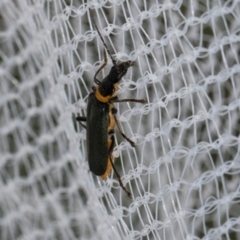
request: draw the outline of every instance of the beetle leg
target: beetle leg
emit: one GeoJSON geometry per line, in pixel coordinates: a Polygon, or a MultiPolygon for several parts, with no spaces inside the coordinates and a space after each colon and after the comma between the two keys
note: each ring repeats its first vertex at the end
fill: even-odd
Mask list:
{"type": "Polygon", "coordinates": [[[113,157],[112,152],[114,147],[115,141],[113,134],[108,141],[109,153],[108,164],[107,169],[104,175],[101,176],[102,179],[104,179],[109,175],[112,168],[113,168],[115,174],[118,179],[119,183],[121,187],[127,194],[129,198],[132,198],[132,196],[130,192],[126,189],[122,182],[121,178],[114,165],[113,161],[113,157]]]}
{"type": "Polygon", "coordinates": [[[97,71],[94,76],[94,82],[98,85],[102,84],[101,83],[101,81],[97,79],[97,77],[98,73],[102,71],[102,70],[107,64],[107,54],[105,48],[104,51],[104,62],[97,71]]]}
{"type": "Polygon", "coordinates": [[[76,117],[76,121],[78,121],[82,127],[83,126],[86,130],[86,125],[82,124],[82,121],[86,122],[87,120],[87,118],[85,117],[76,117]]]}
{"type": "Polygon", "coordinates": [[[114,106],[111,110],[111,111],[113,115],[117,114],[117,110],[114,106]]]}
{"type": "Polygon", "coordinates": [[[142,103],[142,104],[146,103],[146,100],[144,99],[116,99],[114,98],[110,100],[113,102],[135,102],[142,103]]]}
{"type": "Polygon", "coordinates": [[[119,123],[115,115],[114,116],[115,122],[117,126],[119,131],[123,138],[127,140],[131,145],[133,147],[135,147],[136,146],[134,142],[127,137],[123,132],[119,123]]]}

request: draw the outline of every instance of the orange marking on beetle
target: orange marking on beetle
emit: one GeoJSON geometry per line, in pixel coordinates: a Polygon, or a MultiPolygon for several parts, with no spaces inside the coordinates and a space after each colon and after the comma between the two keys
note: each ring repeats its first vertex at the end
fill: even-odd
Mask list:
{"type": "Polygon", "coordinates": [[[114,85],[114,91],[112,95],[109,95],[105,97],[101,95],[101,93],[99,91],[99,86],[96,87],[96,90],[95,95],[98,100],[99,101],[104,103],[109,102],[112,98],[116,97],[116,94],[118,93],[116,93],[119,89],[119,87],[117,83],[115,84],[114,85]]]}
{"type": "MultiPolygon", "coordinates": [[[[112,108],[113,110],[114,106],[112,103],[109,103],[109,118],[108,133],[111,130],[113,130],[115,126],[115,119],[112,113],[112,108]]],[[[111,157],[112,161],[114,160],[113,155],[112,153],[108,158],[107,167],[106,171],[105,172],[101,177],[103,180],[106,179],[107,176],[110,175],[111,169],[112,169],[112,165],[110,159],[111,157]]],[[[108,150],[109,150],[112,143],[111,139],[108,139],[108,150]]]]}
{"type": "MultiPolygon", "coordinates": [[[[112,167],[112,165],[110,159],[111,158],[113,162],[113,154],[112,154],[108,157],[107,168],[104,174],[100,176],[104,181],[106,179],[108,175],[110,175],[112,167]]],[[[109,149],[112,143],[112,142],[109,138],[108,140],[108,149],[109,149]]]]}
{"type": "Polygon", "coordinates": [[[111,130],[113,130],[115,126],[115,119],[113,113],[112,115],[112,110],[114,107],[115,106],[111,103],[109,103],[109,119],[108,132],[111,130]]]}

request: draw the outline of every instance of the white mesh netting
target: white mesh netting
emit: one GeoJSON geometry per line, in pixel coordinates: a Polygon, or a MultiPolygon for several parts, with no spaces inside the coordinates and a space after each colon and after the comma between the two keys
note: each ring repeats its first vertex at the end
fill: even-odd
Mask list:
{"type": "MultiPolygon", "coordinates": [[[[124,0],[100,1],[47,1],[5,0],[0,3],[0,143],[0,239],[47,239],[51,240],[80,239],[234,239],[240,239],[240,122],[239,118],[240,92],[240,2],[219,0],[185,1],[178,0],[154,1],[124,0]],[[118,61],[131,60],[137,61],[120,83],[119,98],[133,97],[146,99],[148,104],[130,103],[117,103],[118,117],[126,135],[138,144],[134,149],[117,132],[116,137],[117,144],[114,149],[115,163],[124,183],[133,195],[132,201],[121,188],[113,172],[105,182],[89,172],[86,154],[86,132],[75,120],[76,116],[86,116],[86,99],[94,84],[93,79],[94,74],[103,60],[103,45],[92,23],[89,13],[89,7],[110,50],[118,61]]],[[[111,62],[99,76],[100,80],[107,75],[111,62]]]]}

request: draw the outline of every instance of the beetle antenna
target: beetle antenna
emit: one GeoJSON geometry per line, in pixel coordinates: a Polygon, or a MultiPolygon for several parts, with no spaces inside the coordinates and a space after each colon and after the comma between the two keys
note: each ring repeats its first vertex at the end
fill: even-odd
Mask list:
{"type": "Polygon", "coordinates": [[[90,16],[95,27],[105,48],[111,58],[112,62],[115,67],[117,66],[116,60],[112,57],[112,55],[109,50],[99,30],[96,24],[91,11],[89,8],[90,14],[90,16]]]}

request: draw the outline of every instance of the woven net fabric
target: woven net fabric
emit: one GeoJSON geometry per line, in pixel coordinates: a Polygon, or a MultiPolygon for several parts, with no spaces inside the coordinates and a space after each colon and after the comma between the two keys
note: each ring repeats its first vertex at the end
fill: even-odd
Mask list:
{"type": "MultiPolygon", "coordinates": [[[[65,1],[2,0],[0,4],[0,184],[0,240],[31,239],[57,240],[88,239],[190,239],[240,239],[240,111],[240,1],[213,0],[185,1],[178,0],[154,1],[121,0],[65,1]],[[86,130],[74,120],[76,116],[86,116],[87,95],[92,91],[94,74],[103,62],[103,45],[90,16],[90,9],[98,27],[113,57],[119,62],[129,60],[136,62],[120,82],[119,98],[145,98],[148,103],[116,103],[117,116],[125,134],[136,143],[135,149],[116,131],[116,145],[114,149],[115,165],[125,186],[132,194],[133,198],[129,199],[113,173],[104,181],[89,172],[86,150],[86,130]]],[[[108,55],[108,64],[98,76],[100,80],[107,75],[112,64],[108,55]]]]}

